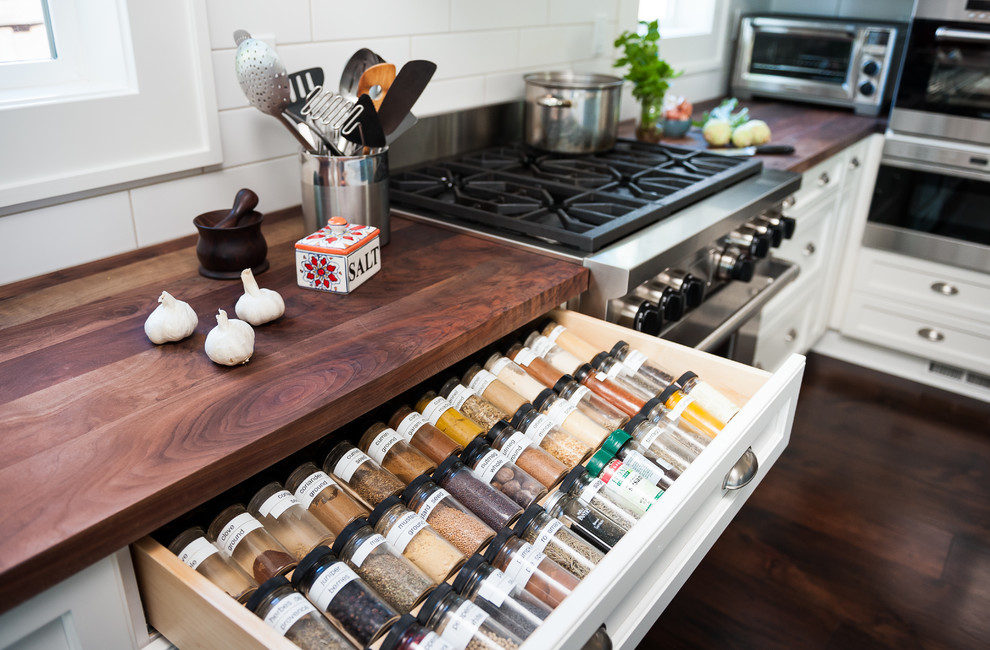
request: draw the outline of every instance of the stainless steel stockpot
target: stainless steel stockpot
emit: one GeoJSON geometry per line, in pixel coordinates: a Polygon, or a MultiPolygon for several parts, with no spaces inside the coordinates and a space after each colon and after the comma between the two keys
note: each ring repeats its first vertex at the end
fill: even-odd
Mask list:
{"type": "Polygon", "coordinates": [[[525,74],[526,96],[524,124],[526,144],[550,152],[574,154],[590,153],[608,150],[615,144],[620,116],[620,104],[623,79],[608,75],[561,71],[525,74]]]}

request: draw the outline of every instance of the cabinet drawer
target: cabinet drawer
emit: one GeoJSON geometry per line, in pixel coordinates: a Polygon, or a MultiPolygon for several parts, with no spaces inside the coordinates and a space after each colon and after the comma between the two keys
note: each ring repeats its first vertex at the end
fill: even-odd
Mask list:
{"type": "Polygon", "coordinates": [[[791,299],[789,308],[773,312],[769,303],[763,310],[753,363],[756,367],[772,371],[781,365],[791,354],[802,353],[810,347],[811,330],[810,325],[812,316],[817,306],[815,302],[807,303],[803,301],[796,302],[791,299]]]}
{"type": "Polygon", "coordinates": [[[785,206],[784,214],[798,217],[816,205],[818,201],[827,196],[834,196],[841,184],[845,172],[846,158],[841,155],[835,155],[803,173],[801,187],[793,196],[793,203],[789,202],[785,206]]]}
{"type": "MultiPolygon", "coordinates": [[[[616,648],[634,648],[784,449],[788,441],[805,359],[794,354],[773,374],[674,344],[581,314],[562,310],[550,314],[567,328],[606,350],[621,338],[661,364],[682,372],[690,369],[717,387],[725,387],[746,400],[741,410],[653,508],[615,547],[570,596],[523,645],[530,650],[581,646],[604,622],[616,648]],[[736,490],[723,490],[726,475],[750,447],[758,460],[758,469],[752,482],[736,490]]],[[[132,546],[149,622],[180,647],[293,648],[260,620],[148,537],[132,546]]]]}
{"type": "Polygon", "coordinates": [[[801,266],[801,276],[812,274],[825,265],[834,244],[831,235],[835,223],[831,216],[836,201],[832,199],[824,202],[812,212],[799,218],[792,239],[784,241],[778,249],[772,251],[772,256],[793,262],[801,266]]]}

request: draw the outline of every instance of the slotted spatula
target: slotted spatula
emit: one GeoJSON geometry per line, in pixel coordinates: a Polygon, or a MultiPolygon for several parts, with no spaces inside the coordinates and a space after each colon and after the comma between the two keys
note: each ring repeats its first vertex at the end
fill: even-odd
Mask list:
{"type": "Polygon", "coordinates": [[[300,112],[306,102],[306,98],[315,87],[324,85],[324,73],[321,67],[315,67],[289,74],[288,79],[290,86],[290,102],[285,110],[291,118],[299,123],[306,122],[305,116],[300,112]]]}

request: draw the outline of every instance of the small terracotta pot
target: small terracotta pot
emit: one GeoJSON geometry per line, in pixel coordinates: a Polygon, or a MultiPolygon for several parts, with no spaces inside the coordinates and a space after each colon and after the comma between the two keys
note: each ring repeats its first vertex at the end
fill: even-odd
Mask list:
{"type": "Polygon", "coordinates": [[[200,263],[199,273],[206,277],[216,279],[239,279],[242,271],[249,267],[255,276],[270,268],[267,258],[267,243],[261,231],[261,227],[264,215],[254,210],[240,218],[235,226],[219,228],[213,226],[229,213],[229,208],[200,214],[192,220],[200,233],[196,248],[197,257],[200,263]]]}

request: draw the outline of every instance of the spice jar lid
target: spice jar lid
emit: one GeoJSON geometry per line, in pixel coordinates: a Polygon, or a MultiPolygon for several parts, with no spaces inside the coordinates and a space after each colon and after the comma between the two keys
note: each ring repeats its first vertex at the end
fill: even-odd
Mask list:
{"type": "Polygon", "coordinates": [[[434,612],[440,605],[444,598],[453,591],[452,585],[444,582],[434,589],[426,599],[423,604],[417,616],[418,622],[422,625],[427,625],[430,618],[434,612]]]}
{"type": "Polygon", "coordinates": [[[610,356],[608,352],[603,351],[595,355],[591,361],[591,365],[596,369],[601,370],[601,367],[610,356]]]}
{"type": "Polygon", "coordinates": [[[574,484],[586,470],[583,466],[578,465],[571,469],[562,481],[559,487],[559,492],[567,493],[574,484]]]}
{"type": "Polygon", "coordinates": [[[614,455],[618,453],[622,446],[631,439],[631,436],[626,432],[621,429],[616,429],[606,438],[602,445],[601,449],[609,452],[614,455]]]}
{"type": "Polygon", "coordinates": [[[331,550],[327,545],[322,545],[316,547],[305,556],[298,564],[293,572],[291,581],[294,588],[298,589],[306,576],[317,564],[323,562],[328,555],[333,555],[331,550]]]}
{"type": "Polygon", "coordinates": [[[614,454],[607,450],[601,449],[595,453],[587,463],[586,468],[589,474],[597,478],[601,472],[608,463],[614,458],[614,454]]]}
{"type": "Polygon", "coordinates": [[[340,556],[343,549],[347,543],[351,539],[364,527],[369,525],[367,519],[363,517],[359,517],[345,526],[334,541],[332,546],[332,550],[335,555],[340,556]]]}
{"type": "Polygon", "coordinates": [[[534,406],[529,403],[524,403],[513,415],[511,419],[511,423],[514,428],[519,429],[521,428],[521,424],[527,413],[534,410],[534,406]]]}
{"type": "Polygon", "coordinates": [[[424,474],[414,478],[402,492],[400,496],[401,500],[408,505],[409,502],[420,486],[427,482],[433,482],[429,475],[424,474]]]}
{"type": "Polygon", "coordinates": [[[561,490],[557,490],[557,491],[550,495],[546,501],[543,507],[548,514],[551,513],[559,501],[564,498],[567,493],[561,490]]]}
{"type": "Polygon", "coordinates": [[[475,553],[463,564],[452,582],[454,590],[463,595],[464,590],[479,567],[486,562],[483,555],[475,553]]]}
{"type": "Polygon", "coordinates": [[[533,407],[538,410],[543,409],[547,402],[557,395],[552,388],[546,388],[541,391],[533,401],[533,407]]]}
{"type": "Polygon", "coordinates": [[[375,527],[383,515],[392,507],[401,503],[399,497],[395,495],[391,495],[382,500],[371,512],[367,519],[368,525],[375,527]]]}
{"type": "Polygon", "coordinates": [[[682,387],[691,380],[698,377],[698,375],[691,371],[687,371],[674,382],[678,387],[682,387]]]}
{"type": "Polygon", "coordinates": [[[618,340],[608,353],[610,357],[611,356],[618,358],[618,353],[628,346],[628,343],[622,340],[618,340]]]}
{"type": "Polygon", "coordinates": [[[515,522],[512,527],[515,532],[521,536],[531,522],[541,514],[546,512],[544,508],[538,504],[535,503],[528,507],[521,517],[515,522]]]}
{"type": "Polygon", "coordinates": [[[416,617],[408,613],[403,615],[390,627],[389,631],[384,638],[379,650],[393,650],[407,629],[412,625],[417,623],[416,617]]]}
{"type": "MultiPolygon", "coordinates": [[[[647,401],[635,417],[649,418],[653,410],[658,406],[664,404],[669,394],[665,398],[662,392],[661,396],[653,398],[647,401]]],[[[669,390],[673,385],[672,383],[668,388],[669,390]]]]}
{"type": "Polygon", "coordinates": [[[447,475],[452,473],[457,469],[457,465],[463,465],[456,454],[453,454],[440,463],[436,470],[433,471],[432,475],[434,482],[439,484],[447,475]]]}
{"type": "Polygon", "coordinates": [[[276,576],[263,582],[246,603],[245,607],[255,613],[267,596],[277,589],[290,584],[288,579],[284,576],[276,576]]]}
{"type": "Polygon", "coordinates": [[[587,363],[583,363],[574,373],[575,380],[581,382],[587,377],[593,373],[594,369],[591,364],[587,363]]]}
{"type": "Polygon", "coordinates": [[[477,460],[491,448],[486,442],[484,434],[479,434],[467,445],[460,455],[461,460],[470,467],[477,460]]]}
{"type": "Polygon", "coordinates": [[[672,383],[662,392],[660,394],[657,398],[660,404],[666,404],[667,401],[675,392],[680,390],[676,383],[672,383]]]}
{"type": "Polygon", "coordinates": [[[484,557],[487,562],[491,563],[508,540],[510,537],[514,536],[514,531],[510,528],[507,527],[502,529],[488,545],[484,553],[484,557]]]}
{"type": "Polygon", "coordinates": [[[510,423],[503,418],[495,423],[485,436],[488,442],[492,443],[507,429],[513,429],[510,423]]]}
{"type": "Polygon", "coordinates": [[[574,377],[569,374],[564,374],[557,381],[554,385],[553,389],[556,393],[560,394],[564,389],[569,382],[574,381],[574,377]]]}
{"type": "Polygon", "coordinates": [[[456,377],[451,377],[443,384],[439,391],[440,395],[445,398],[448,398],[452,390],[458,386],[462,382],[456,377]]]}

